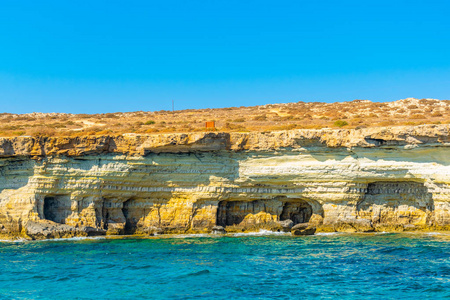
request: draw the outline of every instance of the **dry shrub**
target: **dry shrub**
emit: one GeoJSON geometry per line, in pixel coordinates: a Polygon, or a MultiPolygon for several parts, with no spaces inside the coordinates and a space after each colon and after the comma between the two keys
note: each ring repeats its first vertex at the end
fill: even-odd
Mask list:
{"type": "Polygon", "coordinates": [[[47,127],[56,128],[65,128],[66,126],[65,124],[61,123],[54,123],[46,125],[47,127]]]}
{"type": "Polygon", "coordinates": [[[103,115],[103,117],[108,118],[116,119],[120,117],[113,113],[107,113],[103,115]]]}
{"type": "Polygon", "coordinates": [[[84,114],[79,114],[78,113],[77,118],[81,119],[85,118],[83,119],[89,119],[95,116],[96,115],[84,114]]]}
{"type": "Polygon", "coordinates": [[[395,121],[389,120],[385,120],[380,122],[376,125],[383,126],[391,126],[396,125],[395,121]]]}
{"type": "Polygon", "coordinates": [[[109,129],[105,129],[107,130],[103,130],[95,133],[98,135],[105,135],[112,134],[113,132],[113,130],[109,129]]]}
{"type": "Polygon", "coordinates": [[[231,131],[247,131],[247,128],[241,125],[238,125],[230,123],[225,123],[225,129],[231,131]]]}
{"type": "Polygon", "coordinates": [[[255,116],[253,119],[253,120],[258,121],[263,121],[267,120],[267,119],[266,115],[257,115],[259,116],[255,116]]]}
{"type": "Polygon", "coordinates": [[[30,122],[35,121],[37,120],[33,117],[29,116],[19,116],[15,118],[15,121],[25,121],[30,122]]]}
{"type": "Polygon", "coordinates": [[[443,116],[441,112],[434,112],[430,115],[433,117],[442,117],[443,116]]]}
{"type": "Polygon", "coordinates": [[[57,131],[53,128],[45,126],[38,126],[40,127],[35,127],[26,132],[32,136],[47,136],[47,137],[55,135],[57,131]]]}
{"type": "Polygon", "coordinates": [[[430,99],[420,99],[419,102],[420,104],[425,105],[432,105],[440,102],[438,101],[440,100],[430,99]]]}
{"type": "Polygon", "coordinates": [[[360,118],[357,118],[349,120],[349,124],[351,125],[355,125],[362,124],[364,121],[360,118]]]}
{"type": "Polygon", "coordinates": [[[154,133],[159,132],[159,130],[155,128],[151,128],[146,130],[145,129],[145,133],[154,133]]]}

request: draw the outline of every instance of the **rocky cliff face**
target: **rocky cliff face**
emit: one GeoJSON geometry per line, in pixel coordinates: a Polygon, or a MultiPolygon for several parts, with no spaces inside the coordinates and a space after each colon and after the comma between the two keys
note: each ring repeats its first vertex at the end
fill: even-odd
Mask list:
{"type": "Polygon", "coordinates": [[[294,224],[308,222],[323,231],[363,231],[450,230],[450,125],[425,125],[414,127],[371,128],[356,130],[299,130],[272,132],[167,134],[163,135],[136,135],[34,138],[30,137],[0,138],[0,234],[4,236],[40,238],[114,234],[209,232],[216,225],[224,226],[228,231],[255,230],[261,228],[282,229],[281,221],[292,220],[294,224]]]}

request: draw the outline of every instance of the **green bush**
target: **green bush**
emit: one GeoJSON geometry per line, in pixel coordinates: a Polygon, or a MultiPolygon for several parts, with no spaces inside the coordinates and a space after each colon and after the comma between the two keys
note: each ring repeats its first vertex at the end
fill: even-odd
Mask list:
{"type": "Polygon", "coordinates": [[[151,120],[148,121],[143,124],[147,125],[150,125],[155,124],[155,121],[151,120]]]}
{"type": "Polygon", "coordinates": [[[341,127],[348,125],[349,124],[345,121],[341,120],[338,120],[334,122],[334,126],[341,127]]]}

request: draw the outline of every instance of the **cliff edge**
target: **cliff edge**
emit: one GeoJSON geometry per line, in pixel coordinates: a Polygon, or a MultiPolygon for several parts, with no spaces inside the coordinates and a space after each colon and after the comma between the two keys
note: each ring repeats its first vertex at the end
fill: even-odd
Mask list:
{"type": "Polygon", "coordinates": [[[450,142],[450,125],[432,125],[364,128],[360,129],[330,129],[308,130],[303,129],[268,132],[234,132],[230,133],[220,132],[155,134],[130,134],[95,136],[69,137],[30,137],[24,136],[16,137],[0,138],[0,157],[23,156],[41,157],[62,155],[69,156],[112,154],[137,155],[145,156],[150,153],[172,153],[195,152],[224,151],[271,151],[284,148],[297,149],[314,146],[319,147],[345,147],[349,148],[356,147],[368,148],[397,146],[442,145],[450,142]]]}

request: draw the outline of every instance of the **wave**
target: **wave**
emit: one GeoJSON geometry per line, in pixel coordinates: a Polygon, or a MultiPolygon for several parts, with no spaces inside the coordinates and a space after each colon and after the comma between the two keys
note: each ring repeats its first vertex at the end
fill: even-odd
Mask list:
{"type": "Polygon", "coordinates": [[[197,272],[191,273],[186,275],[186,277],[189,276],[196,276],[205,275],[211,273],[208,269],[204,269],[206,270],[202,270],[197,272]]]}
{"type": "MultiPolygon", "coordinates": [[[[92,240],[98,240],[107,239],[107,237],[103,236],[97,236],[93,237],[79,237],[61,238],[46,239],[38,240],[32,240],[30,241],[38,242],[44,242],[63,241],[73,241],[92,240]]],[[[27,240],[29,241],[31,240],[27,240]]]]}
{"type": "MultiPolygon", "coordinates": [[[[190,238],[207,237],[213,237],[217,235],[207,234],[178,234],[176,235],[166,235],[163,237],[172,238],[190,238]]],[[[159,236],[162,237],[164,236],[159,236]]]]}
{"type": "Polygon", "coordinates": [[[431,236],[446,236],[450,235],[450,233],[446,232],[424,232],[423,234],[431,236]]]}
{"type": "Polygon", "coordinates": [[[62,238],[58,238],[50,239],[38,240],[41,241],[71,241],[88,240],[98,240],[105,239],[108,237],[102,236],[95,236],[93,237],[78,237],[62,238]]]}
{"type": "Polygon", "coordinates": [[[183,279],[189,277],[201,276],[210,274],[212,272],[207,269],[206,269],[199,271],[190,273],[177,276],[178,279],[183,279]]]}
{"type": "Polygon", "coordinates": [[[337,235],[344,234],[340,232],[318,232],[320,233],[316,233],[313,235],[320,236],[328,236],[337,235]]]}
{"type": "Polygon", "coordinates": [[[20,239],[0,239],[0,243],[20,243],[30,241],[30,240],[22,238],[18,238],[20,239]]]}
{"type": "Polygon", "coordinates": [[[261,229],[260,231],[256,232],[237,233],[231,234],[233,236],[257,236],[274,235],[290,235],[290,233],[284,232],[278,232],[261,229]]]}
{"type": "Polygon", "coordinates": [[[89,240],[95,240],[106,239],[109,237],[103,236],[95,236],[93,237],[78,237],[62,238],[58,238],[44,239],[34,240],[22,238],[18,239],[13,239],[9,240],[5,239],[0,240],[0,243],[14,243],[33,242],[39,242],[58,241],[70,241],[89,240]]]}

